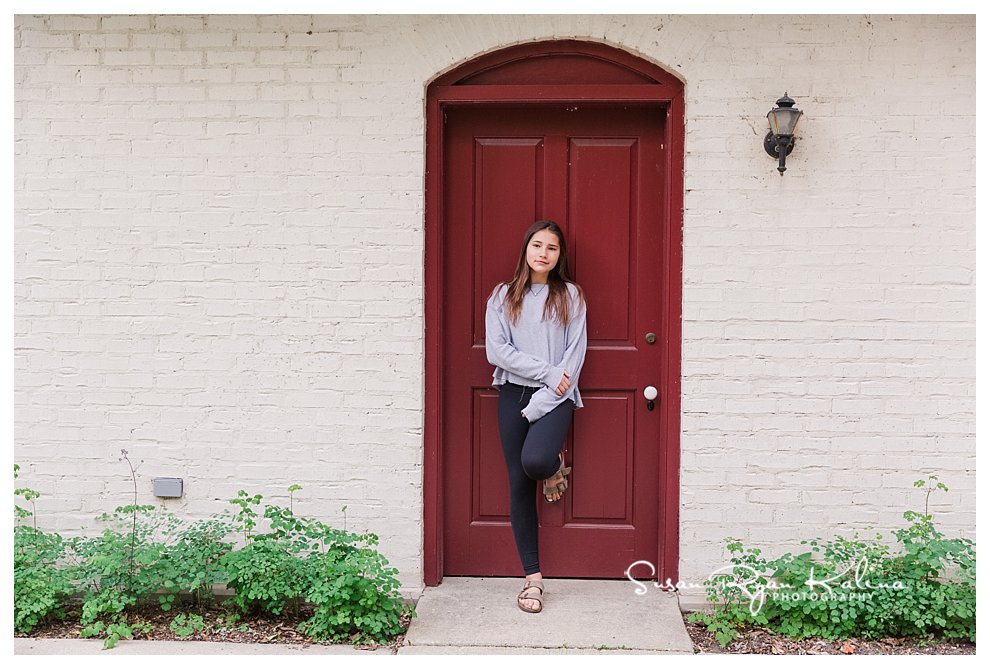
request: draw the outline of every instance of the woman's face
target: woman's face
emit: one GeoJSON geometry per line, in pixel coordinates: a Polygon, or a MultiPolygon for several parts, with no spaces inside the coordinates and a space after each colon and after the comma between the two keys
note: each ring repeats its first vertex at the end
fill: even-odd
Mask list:
{"type": "Polygon", "coordinates": [[[556,234],[547,229],[542,229],[533,234],[528,243],[526,255],[528,265],[530,269],[530,278],[532,283],[545,283],[551,270],[557,265],[560,252],[560,240],[556,234]]]}

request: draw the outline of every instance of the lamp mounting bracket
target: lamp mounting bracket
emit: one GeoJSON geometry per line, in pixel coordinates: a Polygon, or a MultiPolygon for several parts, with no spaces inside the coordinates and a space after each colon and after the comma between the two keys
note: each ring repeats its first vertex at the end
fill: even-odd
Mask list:
{"type": "MultiPolygon", "coordinates": [[[[767,133],[764,139],[763,144],[765,151],[772,157],[778,159],[777,142],[772,131],[767,133]]],[[[792,136],[788,143],[785,155],[790,155],[794,148],[794,139],[792,136]]]]}

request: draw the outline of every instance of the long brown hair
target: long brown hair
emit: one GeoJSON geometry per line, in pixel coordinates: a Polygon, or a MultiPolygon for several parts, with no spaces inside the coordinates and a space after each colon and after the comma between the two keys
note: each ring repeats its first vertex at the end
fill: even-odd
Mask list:
{"type": "Polygon", "coordinates": [[[562,230],[553,220],[540,220],[533,223],[525,233],[513,280],[496,285],[496,292],[503,286],[508,286],[505,302],[505,308],[510,320],[513,324],[517,323],[521,313],[524,297],[531,287],[530,270],[526,260],[528,246],[533,235],[538,231],[548,230],[558,237],[560,250],[557,263],[548,276],[548,293],[544,308],[542,320],[553,319],[563,326],[567,326],[571,316],[570,294],[566,284],[572,283],[577,290],[579,300],[582,305],[585,299],[583,291],[571,278],[569,273],[566,240],[562,230]]]}

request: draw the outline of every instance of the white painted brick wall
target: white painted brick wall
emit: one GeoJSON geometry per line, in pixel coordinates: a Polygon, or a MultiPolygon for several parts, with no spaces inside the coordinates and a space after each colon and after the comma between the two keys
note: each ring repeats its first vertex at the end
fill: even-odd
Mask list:
{"type": "Polygon", "coordinates": [[[240,487],[282,500],[289,483],[302,484],[295,508],[336,524],[346,503],[348,528],[375,530],[410,594],[422,584],[423,232],[423,93],[430,78],[482,52],[532,39],[576,36],[624,47],[668,67],[686,82],[682,464],[680,573],[697,581],[724,561],[723,538],[730,534],[776,553],[803,537],[898,525],[903,508],[921,503],[910,482],[937,471],[953,490],[932,500],[951,533],[974,528],[975,448],[975,19],[970,16],[216,16],[18,16],[15,21],[16,143],[16,456],[27,484],[42,491],[39,521],[51,529],[73,533],[111,505],[127,502],[130,483],[118,452],[125,447],[141,465],[145,503],[153,475],[186,478],[186,496],[168,506],[189,516],[218,512],[240,487]],[[806,113],[783,179],[761,148],[766,112],[785,89],[806,113]]]}

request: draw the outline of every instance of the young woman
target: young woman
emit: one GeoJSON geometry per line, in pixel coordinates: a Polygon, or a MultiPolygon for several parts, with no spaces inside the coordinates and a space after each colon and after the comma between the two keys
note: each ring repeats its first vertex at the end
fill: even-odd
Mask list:
{"type": "Polygon", "coordinates": [[[537,613],[542,610],[543,583],[538,554],[538,521],[535,494],[536,481],[543,480],[543,494],[549,503],[558,502],[565,490],[570,467],[564,467],[563,445],[574,409],[583,406],[577,384],[586,351],[586,305],[582,289],[569,278],[565,237],[555,222],[541,219],[532,225],[526,232],[513,279],[496,287],[488,301],[486,313],[486,348],[488,361],[495,366],[493,385],[499,389],[498,425],[509,478],[511,524],[526,580],[516,602],[523,611],[537,613]]]}

